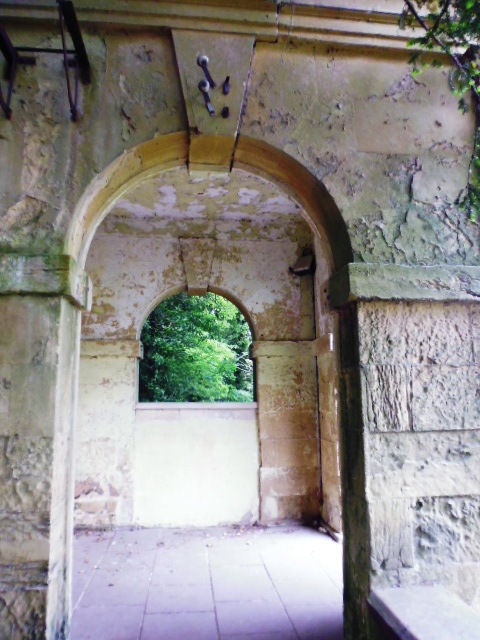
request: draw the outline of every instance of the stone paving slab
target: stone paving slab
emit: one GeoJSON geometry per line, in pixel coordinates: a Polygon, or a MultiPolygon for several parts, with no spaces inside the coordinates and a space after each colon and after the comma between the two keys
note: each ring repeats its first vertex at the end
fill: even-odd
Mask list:
{"type": "Polygon", "coordinates": [[[78,531],[75,536],[74,555],[72,640],[343,640],[342,571],[342,547],[314,529],[291,525],[265,527],[214,527],[206,529],[146,529],[122,528],[108,532],[78,531]]]}

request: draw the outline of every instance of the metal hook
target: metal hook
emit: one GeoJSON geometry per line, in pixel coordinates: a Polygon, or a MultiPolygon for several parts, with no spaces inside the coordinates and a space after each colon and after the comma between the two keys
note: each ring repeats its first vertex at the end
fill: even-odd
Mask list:
{"type": "Polygon", "coordinates": [[[199,55],[197,58],[197,63],[202,69],[204,73],[206,79],[212,89],[216,88],[216,84],[213,79],[208,69],[209,60],[208,56],[204,55],[199,55]]]}
{"type": "Polygon", "coordinates": [[[230,83],[230,76],[226,76],[222,86],[222,90],[224,95],[228,95],[230,91],[231,86],[230,83]]]}
{"type": "Polygon", "coordinates": [[[198,87],[204,98],[205,104],[210,116],[215,116],[215,110],[211,102],[209,94],[210,86],[208,80],[203,79],[199,82],[198,87]]]}

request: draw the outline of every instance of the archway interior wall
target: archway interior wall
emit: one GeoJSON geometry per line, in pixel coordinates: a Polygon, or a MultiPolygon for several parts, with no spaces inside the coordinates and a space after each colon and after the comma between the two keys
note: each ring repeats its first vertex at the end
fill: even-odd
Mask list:
{"type": "Polygon", "coordinates": [[[316,346],[315,344],[319,431],[321,459],[321,515],[324,521],[338,532],[343,531],[341,466],[341,439],[339,409],[339,395],[340,365],[338,355],[339,334],[338,317],[332,310],[328,293],[328,282],[330,275],[330,266],[328,262],[325,242],[321,236],[315,236],[315,245],[316,265],[314,290],[315,300],[316,346]]]}
{"type": "MultiPolygon", "coordinates": [[[[298,205],[260,178],[237,171],[227,175],[190,178],[184,168],[159,174],[122,198],[102,222],[91,246],[86,266],[95,286],[92,310],[83,320],[76,486],[77,523],[85,525],[132,524],[215,524],[221,521],[247,521],[307,517],[319,513],[319,463],[317,397],[314,347],[315,329],[311,276],[297,277],[289,270],[306,246],[314,249],[311,230],[301,217],[298,205]],[[219,419],[219,405],[212,409],[193,409],[196,423],[203,417],[203,448],[195,449],[190,417],[171,406],[155,413],[151,408],[136,408],[136,365],[139,352],[137,339],[148,308],[170,292],[187,288],[194,282],[242,303],[256,336],[252,355],[256,359],[258,411],[232,408],[223,425],[245,439],[236,448],[235,459],[217,458],[225,474],[236,475],[235,485],[224,502],[232,505],[223,515],[203,515],[196,521],[174,513],[192,485],[195,489],[209,470],[198,466],[202,460],[214,460],[222,439],[213,435],[212,424],[219,419]],[[193,484],[179,482],[178,451],[187,451],[189,438],[191,450],[186,472],[193,484]],[[205,238],[212,248],[212,261],[204,259],[205,238]],[[186,238],[189,242],[189,255],[184,252],[186,238]],[[169,511],[171,520],[161,520],[169,511]],[[178,439],[183,428],[185,440],[178,439]]],[[[211,478],[204,486],[204,502],[215,502],[211,478]]],[[[327,258],[320,257],[320,270],[326,280],[327,258]]],[[[191,490],[190,499],[201,500],[197,490],[191,490]]]]}
{"type": "MultiPolygon", "coordinates": [[[[285,150],[327,186],[347,223],[356,261],[412,265],[479,264],[478,227],[458,217],[454,203],[466,177],[474,119],[461,116],[445,82],[445,69],[430,69],[419,84],[411,79],[407,53],[389,57],[382,48],[332,48],[321,31],[313,44],[281,41],[256,45],[235,157],[246,136],[264,141],[267,147],[285,150]]],[[[123,28],[120,32],[100,23],[85,38],[94,73],[92,86],[82,94],[82,120],[71,127],[58,58],[46,55],[34,68],[25,68],[17,75],[14,119],[1,122],[2,245],[7,252],[29,255],[67,253],[78,258],[83,239],[93,228],[90,216],[80,221],[71,212],[94,176],[127,149],[112,175],[102,175],[89,194],[92,214],[97,214],[110,194],[116,194],[128,175],[158,164],[178,163],[188,157],[188,136],[172,134],[183,143],[166,148],[163,136],[188,128],[170,36],[156,28],[123,28]],[[158,134],[142,155],[127,151],[158,134]]],[[[37,570],[35,552],[44,550],[50,531],[36,525],[53,500],[48,493],[52,475],[51,458],[34,450],[56,439],[54,410],[39,411],[46,399],[58,398],[67,384],[61,375],[50,375],[58,354],[58,329],[38,292],[28,282],[17,301],[2,300],[2,363],[7,383],[1,397],[3,437],[19,455],[26,450],[26,477],[39,479],[31,500],[22,501],[14,486],[23,463],[13,455],[5,461],[5,493],[17,499],[5,509],[12,517],[14,535],[8,530],[5,547],[12,554],[12,582],[16,582],[15,598],[28,604],[19,606],[23,623],[45,633],[42,604],[46,596],[47,573],[37,570]],[[27,379],[30,388],[46,389],[38,405],[34,405],[34,395],[20,393],[27,379]],[[17,330],[24,319],[24,304],[33,330],[28,336],[17,330]],[[24,365],[27,377],[9,378],[24,365]],[[33,589],[23,586],[31,573],[33,589]],[[18,313],[11,314],[10,304],[18,306],[18,313]]],[[[344,416],[352,412],[352,423],[345,437],[350,449],[347,487],[359,498],[350,507],[352,554],[345,559],[353,574],[359,565],[369,567],[361,577],[367,588],[349,585],[348,597],[361,594],[351,607],[355,616],[364,604],[371,572],[370,543],[378,544],[380,561],[392,568],[389,578],[406,573],[398,555],[402,548],[384,544],[386,525],[392,521],[392,511],[372,503],[373,531],[365,507],[365,453],[373,466],[369,484],[377,483],[375,460],[398,460],[397,440],[430,442],[432,452],[438,434],[418,435],[410,423],[410,432],[374,433],[369,443],[390,442],[389,457],[362,439],[372,421],[363,402],[358,361],[352,361],[343,380],[344,416]]],[[[460,460],[466,461],[467,468],[456,476],[456,491],[479,496],[478,482],[467,466],[478,459],[474,425],[478,425],[478,405],[469,404],[477,391],[467,384],[468,395],[454,397],[455,414],[447,414],[447,430],[454,426],[460,460]],[[470,406],[470,426],[457,422],[470,406]]],[[[392,365],[386,331],[383,338],[386,357],[382,362],[363,362],[363,383],[373,380],[380,399],[399,398],[404,411],[406,399],[414,398],[415,408],[432,406],[433,395],[420,384],[410,384],[410,364],[399,364],[390,384],[387,373],[392,365]]],[[[13,16],[7,24],[13,43],[43,45],[59,35],[49,24],[30,26],[13,16]]],[[[428,581],[442,572],[447,583],[452,575],[442,567],[448,557],[440,535],[435,537],[428,560],[415,558],[417,576],[428,581]]],[[[405,482],[397,475],[401,489],[419,484],[433,512],[454,494],[443,483],[421,484],[420,475],[405,482]]],[[[469,315],[472,334],[465,339],[478,370],[478,315],[459,305],[458,314],[469,315]]],[[[410,326],[423,325],[427,334],[416,343],[419,358],[432,339],[420,303],[411,312],[410,326]]],[[[478,549],[469,548],[462,565],[478,575],[478,549]]],[[[351,357],[358,318],[354,317],[348,328],[346,343],[351,357]]],[[[442,388],[443,370],[440,358],[430,390],[442,388]]],[[[116,343],[113,333],[107,351],[135,349],[135,344],[116,343]]],[[[446,448],[437,466],[440,474],[452,460],[452,451],[446,448]]],[[[443,324],[442,334],[456,333],[457,319],[443,324]]],[[[404,306],[391,304],[387,311],[395,326],[397,309],[404,306]]],[[[406,296],[404,287],[394,291],[396,301],[406,296]]],[[[472,583],[457,571],[462,588],[472,583]]],[[[271,157],[272,176],[279,157],[278,152],[271,157]]],[[[456,538],[458,521],[454,518],[451,540],[456,538]]],[[[295,183],[300,193],[306,182],[303,177],[295,183]]],[[[452,375],[463,375],[463,363],[452,375]]],[[[57,321],[64,320],[57,304],[57,321]]],[[[449,564],[460,566],[457,556],[449,564]]],[[[68,461],[58,460],[64,470],[68,461]]]]}

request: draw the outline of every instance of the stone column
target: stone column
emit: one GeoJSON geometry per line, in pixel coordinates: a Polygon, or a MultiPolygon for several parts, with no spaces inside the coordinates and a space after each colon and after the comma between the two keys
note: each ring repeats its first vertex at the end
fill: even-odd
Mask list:
{"type": "Polygon", "coordinates": [[[137,399],[137,360],[141,357],[142,347],[138,340],[113,340],[82,340],[81,345],[79,404],[75,459],[75,524],[81,526],[105,527],[132,524],[134,486],[133,473],[135,454],[135,407],[137,399]]]}
{"type": "Polygon", "coordinates": [[[319,465],[315,359],[312,342],[274,341],[255,341],[252,347],[252,356],[256,361],[258,413],[261,461],[260,478],[260,508],[262,521],[288,519],[313,518],[319,514],[319,465]]]}
{"type": "Polygon", "coordinates": [[[384,265],[351,265],[331,280],[332,303],[340,308],[342,385],[341,394],[345,544],[344,548],[346,639],[359,640],[376,637],[366,600],[372,588],[439,583],[454,591],[469,604],[480,609],[480,418],[479,389],[480,359],[478,344],[480,332],[480,267],[412,267],[384,265]]]}
{"type": "Polygon", "coordinates": [[[320,450],[321,454],[321,486],[322,490],[321,501],[321,513],[323,520],[339,533],[343,530],[341,503],[340,454],[340,435],[338,409],[338,355],[334,347],[334,334],[330,333],[314,340],[314,350],[317,360],[320,450]]]}
{"type": "Polygon", "coordinates": [[[88,305],[89,281],[68,256],[31,257],[5,255],[0,258],[0,424],[1,454],[0,463],[1,485],[0,514],[0,637],[14,640],[28,638],[65,639],[69,634],[72,518],[72,443],[76,388],[80,309],[88,305]]]}

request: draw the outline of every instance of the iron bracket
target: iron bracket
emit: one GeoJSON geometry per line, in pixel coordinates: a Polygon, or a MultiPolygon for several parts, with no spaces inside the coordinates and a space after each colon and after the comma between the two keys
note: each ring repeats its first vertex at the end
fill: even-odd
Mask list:
{"type": "Polygon", "coordinates": [[[86,50],[72,0],[57,0],[62,45],[62,49],[25,47],[14,47],[5,29],[0,24],[0,49],[6,61],[5,78],[8,84],[5,96],[0,85],[0,106],[4,113],[6,118],[10,119],[12,115],[11,101],[17,69],[19,64],[28,65],[36,65],[35,57],[22,55],[26,53],[39,54],[58,54],[63,56],[63,63],[65,71],[68,98],[72,121],[78,121],[78,86],[79,80],[84,84],[89,84],[91,80],[91,70],[86,50]],[[74,49],[67,49],[66,29],[70,36],[74,49]],[[71,78],[71,69],[73,69],[73,82],[71,78]]]}

